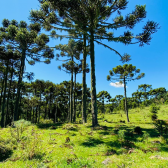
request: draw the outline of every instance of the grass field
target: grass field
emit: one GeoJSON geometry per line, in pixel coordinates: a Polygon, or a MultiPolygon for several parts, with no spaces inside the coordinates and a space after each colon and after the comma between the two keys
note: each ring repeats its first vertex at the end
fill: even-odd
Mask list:
{"type": "MultiPolygon", "coordinates": [[[[8,128],[0,129],[0,152],[4,151],[8,151],[2,160],[2,154],[1,157],[0,167],[5,168],[57,168],[83,168],[89,167],[92,168],[147,168],[168,168],[168,146],[165,141],[160,137],[150,118],[149,106],[143,109],[136,108],[136,109],[129,110],[130,123],[123,123],[127,120],[124,112],[122,112],[115,114],[98,115],[99,123],[100,126],[93,130],[91,127],[91,118],[88,119],[88,123],[84,125],[80,124],[70,124],[66,123],[50,124],[31,125],[19,135],[17,135],[17,128],[8,128]],[[139,134],[133,129],[138,126],[142,128],[142,134],[139,134]]],[[[162,105],[158,113],[158,118],[164,120],[168,119],[168,105],[162,105]]]]}

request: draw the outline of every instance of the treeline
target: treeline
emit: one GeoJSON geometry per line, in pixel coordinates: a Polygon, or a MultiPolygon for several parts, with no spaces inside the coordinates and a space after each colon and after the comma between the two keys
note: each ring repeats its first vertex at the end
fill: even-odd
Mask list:
{"type": "MultiPolygon", "coordinates": [[[[42,120],[46,119],[50,119],[54,122],[69,122],[70,114],[70,102],[71,94],[70,96],[71,81],[64,81],[59,84],[55,84],[49,81],[40,80],[36,80],[33,82],[22,82],[22,85],[20,95],[20,99],[18,113],[18,119],[24,119],[32,122],[33,123],[38,123],[42,120]]],[[[168,93],[165,88],[162,87],[154,89],[153,90],[151,85],[142,84],[138,86],[138,90],[136,92],[132,93],[132,97],[127,97],[127,105],[129,109],[138,107],[142,108],[149,105],[153,103],[168,103],[168,93]]],[[[17,84],[16,80],[11,80],[11,71],[9,71],[7,85],[5,89],[3,83],[4,83],[4,78],[1,82],[0,88],[1,92],[0,99],[0,108],[2,109],[3,106],[5,106],[4,113],[5,126],[10,125],[14,118],[15,101],[17,94],[17,84]],[[3,101],[4,97],[4,88],[6,92],[5,102],[3,101]]],[[[125,99],[123,95],[116,95],[114,99],[107,91],[101,91],[97,94],[98,110],[98,114],[103,113],[101,114],[116,112],[119,110],[123,110],[124,112],[125,107],[124,103],[125,99]]],[[[81,119],[82,115],[82,84],[77,82],[73,91],[73,99],[72,118],[72,122],[76,122],[76,117],[81,119]]],[[[86,108],[86,115],[91,114],[91,99],[90,88],[87,88],[86,95],[87,93],[86,108]]],[[[2,119],[2,112],[1,114],[1,121],[2,119]]]]}
{"type": "MultiPolygon", "coordinates": [[[[168,104],[168,91],[163,87],[152,89],[152,85],[143,84],[138,86],[138,90],[137,91],[132,93],[132,97],[127,97],[127,105],[128,109],[132,109],[137,107],[141,108],[151,105],[152,103],[159,104],[168,104]]],[[[106,102],[111,102],[107,104],[106,103],[105,108],[106,108],[105,111],[108,112],[116,112],[119,110],[125,110],[125,99],[123,95],[116,95],[114,98],[106,99],[106,102]]],[[[103,102],[100,104],[99,102],[99,110],[103,111],[103,102]]]]}
{"type": "MultiPolygon", "coordinates": [[[[23,81],[20,93],[20,97],[18,113],[18,119],[24,119],[32,122],[33,123],[39,123],[40,119],[51,119],[55,122],[62,122],[69,121],[70,109],[70,91],[71,81],[64,81],[59,84],[55,84],[49,81],[40,80],[36,80],[35,82],[28,83],[23,81]]],[[[0,103],[1,110],[4,105],[5,107],[4,112],[5,126],[11,123],[14,119],[14,112],[15,102],[17,94],[17,81],[8,81],[6,88],[6,93],[5,102],[3,101],[4,95],[3,97],[4,91],[3,83],[2,81],[0,89],[1,91],[0,103]]],[[[81,116],[82,100],[82,84],[77,83],[73,93],[73,112],[72,114],[74,123],[76,120],[76,116],[79,117],[81,116]]],[[[86,92],[87,96],[87,114],[91,113],[90,98],[90,90],[88,87],[86,92]]],[[[2,119],[2,112],[1,114],[1,121],[2,119]]]]}

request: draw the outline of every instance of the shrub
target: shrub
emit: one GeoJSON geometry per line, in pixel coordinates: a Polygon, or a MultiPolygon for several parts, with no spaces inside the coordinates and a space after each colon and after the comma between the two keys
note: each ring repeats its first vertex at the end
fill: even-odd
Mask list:
{"type": "Polygon", "coordinates": [[[118,133],[118,139],[121,143],[122,145],[124,142],[126,137],[125,134],[126,131],[124,130],[119,130],[118,133]]]}
{"type": "Polygon", "coordinates": [[[111,110],[108,108],[107,108],[105,113],[111,113],[111,110]]]}
{"type": "Polygon", "coordinates": [[[53,124],[53,120],[49,119],[41,119],[40,122],[40,124],[53,124]]]}
{"type": "Polygon", "coordinates": [[[26,139],[22,140],[21,145],[22,149],[24,149],[24,153],[25,152],[23,156],[24,157],[27,159],[31,160],[32,159],[36,158],[40,159],[42,158],[44,154],[42,149],[42,145],[41,141],[40,134],[37,133],[33,127],[31,131],[29,134],[26,139]]]}
{"type": "Polygon", "coordinates": [[[150,112],[152,113],[151,116],[152,121],[155,121],[157,118],[157,113],[160,108],[161,107],[155,106],[157,105],[153,103],[150,107],[150,112]]]}
{"type": "Polygon", "coordinates": [[[19,142],[21,139],[23,133],[27,128],[27,127],[31,125],[31,122],[29,121],[27,121],[23,119],[16,121],[13,122],[11,127],[9,127],[10,129],[11,136],[19,142]]]}
{"type": "Polygon", "coordinates": [[[163,120],[155,120],[154,124],[157,131],[159,132],[160,136],[162,136],[167,135],[168,129],[168,124],[163,120]]]}
{"type": "Polygon", "coordinates": [[[143,135],[143,141],[147,140],[148,143],[148,139],[150,135],[148,135],[150,134],[145,131],[143,135]]]}

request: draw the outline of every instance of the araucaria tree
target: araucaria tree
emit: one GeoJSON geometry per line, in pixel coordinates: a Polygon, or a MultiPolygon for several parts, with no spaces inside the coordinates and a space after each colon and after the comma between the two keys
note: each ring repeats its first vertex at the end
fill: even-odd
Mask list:
{"type": "Polygon", "coordinates": [[[151,39],[151,34],[155,33],[158,28],[158,24],[152,21],[148,21],[144,27],[142,32],[134,36],[133,33],[127,30],[122,35],[118,36],[114,36],[113,32],[107,32],[108,28],[114,30],[121,28],[126,28],[133,29],[135,25],[141,21],[146,18],[146,14],[145,5],[137,5],[132,13],[127,15],[126,15],[125,19],[121,14],[122,10],[126,9],[128,2],[127,0],[63,0],[38,0],[41,4],[41,10],[37,11],[31,11],[31,16],[33,21],[41,22],[44,28],[49,30],[54,29],[58,29],[64,27],[62,30],[66,30],[73,34],[73,38],[77,38],[82,35],[85,36],[85,40],[89,40],[90,51],[91,73],[91,87],[92,121],[92,127],[98,125],[97,114],[96,81],[95,69],[95,65],[94,42],[95,42],[109,48],[110,50],[114,51],[122,58],[121,54],[114,49],[108,46],[101,42],[101,40],[105,39],[109,41],[118,42],[125,44],[133,44],[138,43],[142,46],[149,43],[151,39]],[[108,23],[107,21],[112,14],[117,17],[113,18],[113,23],[108,23]],[[65,18],[70,20],[69,24],[64,22],[65,18]],[[59,15],[60,17],[56,16],[59,15]]]}
{"type": "Polygon", "coordinates": [[[109,71],[110,75],[107,76],[107,80],[110,81],[119,81],[119,82],[124,84],[124,88],[125,102],[125,111],[127,118],[127,122],[129,122],[129,118],[128,113],[127,104],[126,87],[127,81],[136,80],[141,79],[145,75],[144,73],[140,73],[140,69],[136,69],[136,66],[134,66],[131,64],[124,64],[123,66],[119,65],[115,67],[111,70],[109,71]]]}
{"type": "MultiPolygon", "coordinates": [[[[67,45],[61,45],[63,44],[56,45],[56,49],[59,50],[61,50],[61,56],[65,56],[70,57],[69,62],[66,63],[68,64],[62,64],[62,65],[65,69],[71,73],[71,79],[70,96],[70,108],[69,121],[72,122],[73,110],[73,87],[74,89],[73,82],[73,75],[75,71],[75,57],[78,61],[79,60],[80,54],[82,51],[78,49],[78,44],[72,39],[70,39],[67,45]]],[[[60,65],[59,68],[60,69],[61,69],[60,65]]]]}
{"type": "Polygon", "coordinates": [[[97,95],[97,99],[98,97],[101,102],[102,100],[103,109],[102,107],[103,113],[105,113],[104,104],[105,99],[107,99],[106,102],[110,102],[109,101],[111,98],[110,94],[106,91],[102,90],[104,91],[100,91],[97,95]]]}
{"type": "Polygon", "coordinates": [[[20,52],[20,62],[19,73],[17,89],[17,93],[15,105],[14,118],[15,121],[18,120],[18,114],[20,98],[20,93],[22,85],[23,73],[24,75],[25,61],[27,60],[29,64],[34,65],[35,62],[38,61],[40,62],[42,57],[45,59],[44,63],[50,63],[50,59],[54,57],[53,50],[49,48],[50,47],[46,45],[49,41],[49,40],[48,36],[42,33],[43,34],[38,35],[41,29],[41,27],[39,23],[32,24],[28,25],[25,21],[20,21],[20,23],[19,24],[16,20],[10,21],[4,18],[3,22],[3,26],[0,30],[0,34],[1,42],[5,44],[6,43],[10,44],[14,50],[16,50],[19,54],[20,52]]]}

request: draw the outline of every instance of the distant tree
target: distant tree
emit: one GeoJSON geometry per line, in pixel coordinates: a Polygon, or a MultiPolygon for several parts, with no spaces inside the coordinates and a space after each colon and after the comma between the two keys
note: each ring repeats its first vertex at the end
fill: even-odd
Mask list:
{"type": "Polygon", "coordinates": [[[104,91],[100,91],[97,95],[97,98],[100,99],[98,100],[102,102],[103,109],[102,107],[103,113],[105,113],[104,102],[106,99],[106,102],[110,102],[109,101],[111,97],[110,94],[106,91],[102,90],[104,91]]]}
{"type": "Polygon", "coordinates": [[[108,72],[111,74],[107,76],[107,80],[110,81],[116,80],[119,81],[119,82],[124,84],[124,88],[125,102],[125,111],[127,118],[127,122],[129,122],[128,112],[127,105],[126,87],[127,81],[142,79],[141,78],[146,74],[142,73],[140,75],[140,69],[136,69],[136,66],[134,66],[131,64],[124,64],[123,66],[119,65],[114,68],[108,72]]]}
{"type": "Polygon", "coordinates": [[[160,87],[160,88],[153,89],[149,91],[149,93],[153,98],[157,99],[159,95],[161,95],[165,93],[166,93],[166,89],[164,87],[160,87]]]}
{"type": "Polygon", "coordinates": [[[152,90],[152,85],[144,84],[142,84],[138,86],[138,91],[142,92],[142,96],[143,96],[145,102],[148,98],[149,96],[149,91],[152,90]]]}
{"type": "Polygon", "coordinates": [[[133,100],[138,102],[138,107],[140,105],[142,96],[142,92],[138,91],[132,93],[132,98],[135,99],[133,100]]]}
{"type": "Polygon", "coordinates": [[[123,98],[123,95],[116,95],[115,98],[117,102],[118,106],[123,98]]]}

